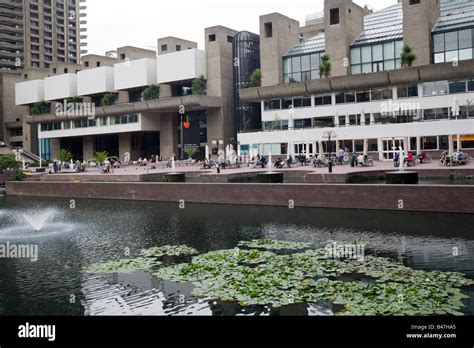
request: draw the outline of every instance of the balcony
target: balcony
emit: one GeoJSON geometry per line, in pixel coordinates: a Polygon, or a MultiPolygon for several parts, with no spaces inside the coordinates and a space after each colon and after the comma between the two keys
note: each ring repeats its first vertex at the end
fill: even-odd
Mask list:
{"type": "MultiPolygon", "coordinates": [[[[187,111],[187,112],[208,110],[220,108],[222,103],[221,98],[197,95],[190,95],[192,96],[164,98],[156,100],[146,101],[134,103],[128,103],[116,104],[104,107],[96,106],[95,111],[95,117],[116,116],[139,113],[166,113],[177,112],[181,104],[184,105],[187,111]]],[[[58,117],[54,114],[43,114],[45,115],[26,116],[25,121],[29,124],[33,124],[55,122],[66,120],[83,119],[85,116],[70,117],[72,116],[58,117]]]]}
{"type": "Polygon", "coordinates": [[[115,85],[115,90],[123,90],[142,87],[157,83],[157,69],[156,60],[147,58],[143,59],[128,61],[114,65],[115,85]]]}
{"type": "Polygon", "coordinates": [[[44,80],[30,80],[32,81],[27,81],[15,84],[15,101],[16,105],[23,105],[32,104],[40,102],[44,100],[44,80]]]}
{"type": "Polygon", "coordinates": [[[77,74],[64,74],[46,78],[44,81],[44,96],[46,101],[62,100],[63,99],[77,96],[77,74]]]}
{"type": "Polygon", "coordinates": [[[206,76],[206,53],[203,51],[195,49],[181,51],[157,56],[157,83],[167,83],[190,80],[194,79],[202,75],[206,76]]]}
{"type": "Polygon", "coordinates": [[[100,94],[114,91],[114,69],[111,67],[102,67],[98,68],[90,69],[78,72],[77,77],[77,87],[78,95],[85,96],[89,95],[100,94]]]}

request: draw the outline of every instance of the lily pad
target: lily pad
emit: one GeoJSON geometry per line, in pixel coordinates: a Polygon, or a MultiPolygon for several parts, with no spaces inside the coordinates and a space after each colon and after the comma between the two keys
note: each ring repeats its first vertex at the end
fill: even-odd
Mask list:
{"type": "Polygon", "coordinates": [[[90,266],[86,270],[86,272],[91,273],[127,273],[129,274],[139,270],[147,270],[160,265],[162,263],[156,260],[141,258],[137,258],[133,259],[126,259],[101,263],[94,264],[90,266]]]}
{"type": "Polygon", "coordinates": [[[169,245],[165,245],[165,246],[149,248],[150,249],[145,249],[141,251],[140,256],[147,258],[153,257],[158,258],[166,256],[183,256],[196,255],[200,253],[197,250],[191,247],[184,245],[173,246],[169,245]]]}
{"type": "Polygon", "coordinates": [[[264,239],[259,240],[243,241],[239,242],[238,246],[242,247],[246,247],[254,249],[258,249],[275,250],[275,251],[282,250],[301,250],[309,248],[311,245],[310,243],[296,242],[292,242],[280,240],[264,239]]]}

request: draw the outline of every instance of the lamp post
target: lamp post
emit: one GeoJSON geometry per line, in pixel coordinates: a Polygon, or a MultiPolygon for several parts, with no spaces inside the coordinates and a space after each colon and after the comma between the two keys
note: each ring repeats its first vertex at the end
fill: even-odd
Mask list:
{"type": "Polygon", "coordinates": [[[184,108],[180,108],[179,110],[180,118],[180,130],[181,144],[180,155],[180,159],[183,160],[184,158],[184,131],[183,118],[185,113],[185,109],[184,108]]]}
{"type": "Polygon", "coordinates": [[[336,139],[337,137],[336,133],[333,131],[325,131],[323,134],[323,139],[327,139],[328,143],[329,159],[329,173],[332,173],[333,171],[332,154],[331,149],[329,149],[331,142],[332,139],[336,139]]]}

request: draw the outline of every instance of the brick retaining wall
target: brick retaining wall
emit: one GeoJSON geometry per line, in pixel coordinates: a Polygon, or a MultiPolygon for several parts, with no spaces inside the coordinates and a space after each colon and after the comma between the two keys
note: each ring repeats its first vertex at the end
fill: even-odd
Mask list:
{"type": "Polygon", "coordinates": [[[78,198],[131,200],[177,202],[181,200],[194,203],[282,206],[288,206],[290,199],[294,201],[296,207],[313,207],[380,210],[400,210],[399,205],[407,211],[445,212],[458,213],[474,213],[474,186],[421,186],[358,185],[266,184],[217,184],[197,183],[175,184],[151,183],[76,183],[54,182],[6,182],[7,194],[11,196],[40,197],[58,197],[71,199],[78,198]]]}

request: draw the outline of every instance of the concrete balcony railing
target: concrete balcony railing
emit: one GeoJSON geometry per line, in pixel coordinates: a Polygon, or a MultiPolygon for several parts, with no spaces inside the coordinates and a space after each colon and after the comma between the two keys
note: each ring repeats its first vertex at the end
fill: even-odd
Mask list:
{"type": "MultiPolygon", "coordinates": [[[[116,116],[139,113],[177,113],[181,105],[184,105],[186,112],[208,110],[221,108],[222,102],[221,98],[202,95],[191,95],[189,96],[164,98],[155,100],[146,101],[131,103],[122,103],[103,107],[99,106],[95,106],[95,117],[99,117],[116,116]]],[[[56,122],[67,120],[74,120],[87,118],[87,116],[58,116],[52,113],[24,117],[28,124],[56,122]]]]}

